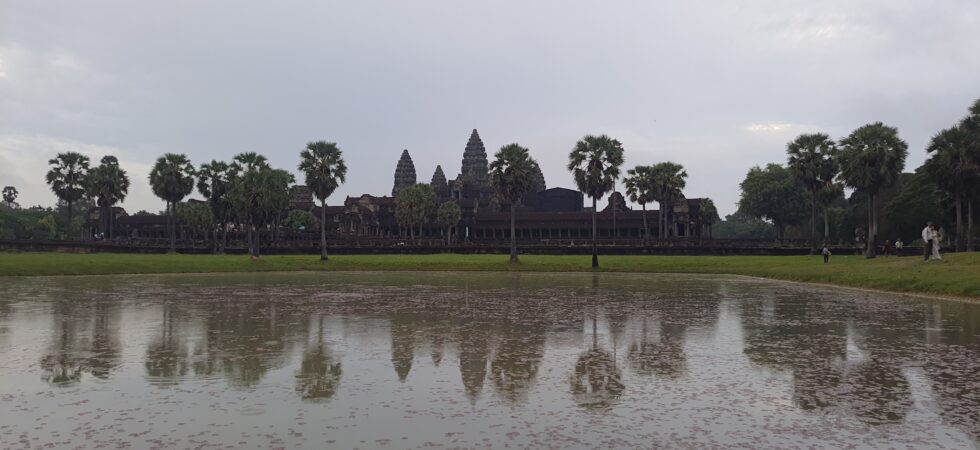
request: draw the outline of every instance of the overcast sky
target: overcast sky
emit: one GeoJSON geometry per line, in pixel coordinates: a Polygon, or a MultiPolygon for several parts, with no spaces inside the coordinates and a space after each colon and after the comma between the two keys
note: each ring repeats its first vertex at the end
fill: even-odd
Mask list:
{"type": "Polygon", "coordinates": [[[785,143],[802,132],[823,131],[838,139],[860,125],[879,120],[898,128],[911,149],[906,171],[921,165],[929,136],[963,116],[969,104],[980,95],[980,0],[790,1],[607,2],[537,1],[278,1],[44,1],[0,0],[0,184],[19,187],[21,205],[52,205],[56,199],[42,182],[49,157],[73,149],[98,160],[103,154],[116,154],[134,182],[124,208],[162,210],[145,181],[154,159],[165,152],[185,153],[197,164],[251,150],[267,155],[275,166],[296,172],[299,151],[312,139],[338,142],[349,165],[348,181],[327,203],[338,204],[346,195],[390,194],[394,169],[403,147],[412,154],[420,181],[428,182],[437,163],[451,179],[459,172],[463,149],[472,128],[478,128],[490,154],[511,141],[528,147],[541,164],[549,187],[575,187],[565,167],[568,152],[582,135],[605,133],[621,140],[626,150],[626,167],[669,160],[683,164],[689,172],[687,197],[713,197],[723,215],[734,211],[740,182],[751,165],[785,161],[785,143]]]}

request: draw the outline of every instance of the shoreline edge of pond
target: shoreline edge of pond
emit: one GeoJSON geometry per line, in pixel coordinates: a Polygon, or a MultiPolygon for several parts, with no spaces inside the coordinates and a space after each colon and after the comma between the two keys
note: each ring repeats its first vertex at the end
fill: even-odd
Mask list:
{"type": "MultiPolygon", "coordinates": [[[[445,254],[421,255],[333,255],[326,264],[319,261],[318,255],[267,255],[256,261],[241,255],[180,255],[85,253],[0,253],[0,276],[32,276],[215,273],[328,271],[384,271],[582,272],[591,272],[589,257],[580,256],[522,255],[521,262],[515,265],[508,263],[506,255],[467,255],[445,254]]],[[[947,254],[944,260],[927,262],[915,257],[881,257],[870,260],[860,256],[834,256],[830,264],[824,264],[820,256],[601,256],[598,272],[718,274],[738,275],[812,284],[863,289],[891,293],[912,294],[963,300],[980,301],[980,253],[947,254]]]]}

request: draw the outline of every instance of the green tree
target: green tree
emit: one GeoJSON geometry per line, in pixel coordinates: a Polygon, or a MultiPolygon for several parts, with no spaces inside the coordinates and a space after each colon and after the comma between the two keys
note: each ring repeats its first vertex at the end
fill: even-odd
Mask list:
{"type": "Polygon", "coordinates": [[[461,217],[461,211],[458,204],[454,200],[449,200],[442,203],[438,209],[437,216],[440,225],[446,228],[447,245],[452,245],[452,238],[453,232],[461,217]]]}
{"type": "Polygon", "coordinates": [[[962,127],[956,126],[941,131],[932,138],[926,150],[930,156],[923,166],[925,172],[938,186],[952,197],[954,202],[956,219],[956,236],[955,247],[957,252],[965,251],[966,243],[963,219],[963,209],[964,198],[969,198],[970,193],[980,181],[980,167],[969,152],[969,135],[962,127]]]}
{"type": "Polygon", "coordinates": [[[234,179],[229,190],[229,199],[244,216],[248,223],[256,228],[251,237],[251,254],[253,258],[260,258],[260,252],[261,230],[269,225],[273,225],[280,214],[288,208],[289,196],[289,185],[295,181],[293,175],[281,169],[274,169],[266,165],[257,165],[251,169],[247,169],[234,179]]]}
{"type": "Polygon", "coordinates": [[[816,222],[818,198],[818,192],[831,184],[837,173],[837,166],[834,157],[836,150],[836,145],[827,134],[820,133],[813,134],[802,134],[787,144],[788,163],[787,167],[794,177],[809,191],[811,203],[810,232],[810,241],[811,253],[816,253],[816,222]]]}
{"type": "Polygon", "coordinates": [[[741,198],[739,202],[739,208],[754,217],[771,221],[775,227],[777,239],[782,239],[787,226],[799,224],[806,215],[806,207],[809,202],[808,194],[795,180],[789,170],[777,164],[768,164],[764,169],[757,166],[751,168],[745,178],[740,185],[741,191],[741,198]]]}
{"type": "Polygon", "coordinates": [[[880,122],[865,125],[855,130],[848,136],[840,141],[840,148],[838,160],[841,171],[840,175],[846,185],[852,188],[862,190],[868,194],[868,242],[866,253],[867,258],[874,258],[876,254],[878,224],[877,197],[881,189],[891,186],[902,172],[908,152],[908,145],[898,137],[897,128],[887,126],[880,122]]]}
{"type": "Polygon", "coordinates": [[[395,199],[396,207],[396,218],[400,224],[409,228],[411,238],[415,240],[414,230],[414,226],[418,224],[419,234],[420,238],[422,234],[422,226],[428,216],[433,213],[436,206],[437,197],[433,188],[428,184],[415,184],[399,192],[395,199]]]}
{"type": "Polygon", "coordinates": [[[127,195],[130,184],[130,180],[125,170],[120,167],[116,157],[110,155],[102,158],[99,166],[91,169],[83,180],[88,196],[95,200],[100,210],[100,225],[107,237],[112,238],[114,234],[114,216],[113,207],[124,200],[127,195]]]}
{"type": "Polygon", "coordinates": [[[675,202],[683,197],[682,191],[686,186],[686,180],[687,174],[682,165],[668,161],[655,164],[652,168],[652,177],[654,188],[654,199],[660,204],[659,219],[659,236],[670,240],[673,218],[673,206],[675,202]]]}
{"type": "MultiPolygon", "coordinates": [[[[961,122],[960,126],[967,135],[967,150],[970,157],[975,165],[980,166],[980,99],[977,99],[970,107],[968,116],[961,122]]],[[[973,225],[975,216],[973,206],[980,198],[980,183],[975,183],[969,191],[967,198],[967,237],[968,235],[967,247],[971,251],[975,248],[973,242],[975,236],[973,225]]]]}
{"type": "Polygon", "coordinates": [[[7,204],[8,208],[13,209],[16,204],[16,199],[19,194],[17,190],[14,186],[5,186],[2,191],[2,195],[3,201],[7,204]]]}
{"type": "Polygon", "coordinates": [[[295,230],[310,230],[320,227],[320,221],[313,214],[308,211],[294,209],[289,212],[286,221],[286,226],[295,230]]]}
{"type": "Polygon", "coordinates": [[[734,213],[726,216],[725,219],[717,224],[717,229],[713,231],[717,237],[724,239],[772,239],[775,235],[774,227],[769,223],[762,220],[747,212],[740,208],[734,213]]]}
{"type": "Polygon", "coordinates": [[[149,181],[154,194],[165,201],[168,215],[168,226],[170,238],[169,252],[176,252],[175,217],[175,205],[192,192],[194,188],[194,180],[195,170],[189,159],[183,154],[167,153],[156,160],[149,176],[149,181]]]}
{"type": "Polygon", "coordinates": [[[712,199],[706,197],[702,199],[700,207],[700,215],[699,220],[702,225],[706,225],[708,229],[709,238],[713,237],[713,227],[720,219],[715,205],[712,199]]]}
{"type": "Polygon", "coordinates": [[[326,200],[336,189],[339,185],[345,183],[347,168],[341,152],[336,143],[321,141],[308,143],[305,150],[300,153],[301,162],[298,169],[305,174],[305,183],[321,202],[320,232],[321,248],[321,261],[328,261],[326,242],[326,200]]]}
{"type": "MultiPolygon", "coordinates": [[[[197,170],[197,190],[207,201],[210,209],[212,218],[221,225],[223,236],[227,237],[227,224],[231,207],[227,194],[232,175],[230,165],[222,161],[213,160],[209,163],[202,163],[197,170]]],[[[212,239],[214,253],[222,253],[226,239],[222,239],[220,245],[217,235],[217,229],[213,223],[208,226],[213,234],[212,239]]]]}
{"type": "Polygon", "coordinates": [[[261,170],[265,170],[270,168],[265,156],[253,152],[246,152],[235,155],[229,169],[229,202],[235,215],[246,230],[246,240],[250,254],[254,253],[254,247],[252,213],[248,208],[249,204],[244,196],[240,195],[234,198],[230,194],[233,186],[238,194],[255,190],[256,186],[250,186],[249,183],[253,183],[258,179],[254,174],[261,170]]]}
{"type": "Polygon", "coordinates": [[[199,202],[181,202],[176,205],[176,217],[180,224],[191,228],[191,236],[203,235],[207,240],[208,234],[208,229],[213,225],[214,221],[213,212],[208,204],[199,202]]]}
{"type": "Polygon", "coordinates": [[[510,256],[510,263],[518,263],[515,221],[516,207],[533,187],[540,169],[536,161],[530,157],[528,149],[515,143],[502,147],[494,156],[495,160],[491,162],[489,166],[491,181],[498,194],[510,202],[511,235],[510,256]]]}
{"type": "Polygon", "coordinates": [[[67,205],[67,229],[70,234],[73,215],[73,204],[82,198],[85,193],[84,180],[89,168],[89,157],[76,152],[66,152],[59,154],[48,162],[51,168],[46,175],[46,181],[57,197],[67,205]]]}
{"type": "Polygon", "coordinates": [[[644,238],[644,244],[649,237],[649,230],[647,216],[646,204],[655,201],[655,184],[653,178],[653,168],[650,166],[638,165],[635,168],[627,170],[627,176],[624,180],[627,194],[631,202],[640,204],[642,209],[642,215],[644,231],[643,240],[644,238]]]}
{"type": "Polygon", "coordinates": [[[597,236],[597,200],[612,190],[616,179],[620,176],[620,167],[624,162],[622,144],[617,140],[605,135],[596,136],[587,135],[577,142],[570,154],[567,169],[572,173],[578,188],[592,199],[592,268],[598,267],[597,236]]]}

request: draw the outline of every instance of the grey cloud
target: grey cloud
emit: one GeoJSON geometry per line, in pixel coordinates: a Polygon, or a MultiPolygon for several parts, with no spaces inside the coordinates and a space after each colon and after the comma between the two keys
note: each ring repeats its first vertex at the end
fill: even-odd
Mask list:
{"type": "MultiPolygon", "coordinates": [[[[572,186],[564,165],[568,150],[585,133],[610,133],[625,142],[628,166],[670,159],[685,164],[690,175],[688,194],[713,197],[723,214],[733,211],[741,178],[751,165],[785,161],[784,144],[799,132],[821,130],[838,137],[869,121],[881,120],[898,127],[911,146],[910,169],[924,161],[923,147],[931,134],[960,117],[980,91],[980,7],[975,0],[921,1],[596,2],[369,1],[365,2],[188,2],[72,1],[27,2],[0,0],[0,136],[9,143],[30,135],[35,142],[58,142],[119,150],[135,172],[166,151],[186,152],[195,162],[228,158],[241,151],[265,152],[276,165],[293,170],[304,142],[321,138],[339,142],[349,161],[349,182],[330,200],[336,204],[345,195],[388,192],[400,150],[410,149],[421,179],[428,179],[437,163],[454,176],[470,129],[478,127],[490,151],[515,140],[529,147],[542,164],[549,186],[572,186]]],[[[21,196],[30,203],[53,203],[38,174],[21,196]]],[[[123,205],[131,209],[160,209],[142,194],[123,205]]],[[[23,178],[0,160],[0,181],[23,178]]],[[[34,145],[29,156],[45,160],[51,155],[34,145]]]]}

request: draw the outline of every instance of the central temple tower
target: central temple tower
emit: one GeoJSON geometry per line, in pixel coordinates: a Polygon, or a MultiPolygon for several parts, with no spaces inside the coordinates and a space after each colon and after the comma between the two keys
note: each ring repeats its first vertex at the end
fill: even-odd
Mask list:
{"type": "Polygon", "coordinates": [[[483,143],[476,129],[474,129],[466,145],[464,152],[462,161],[461,174],[464,177],[472,177],[473,181],[484,183],[488,180],[488,157],[483,143]]]}

